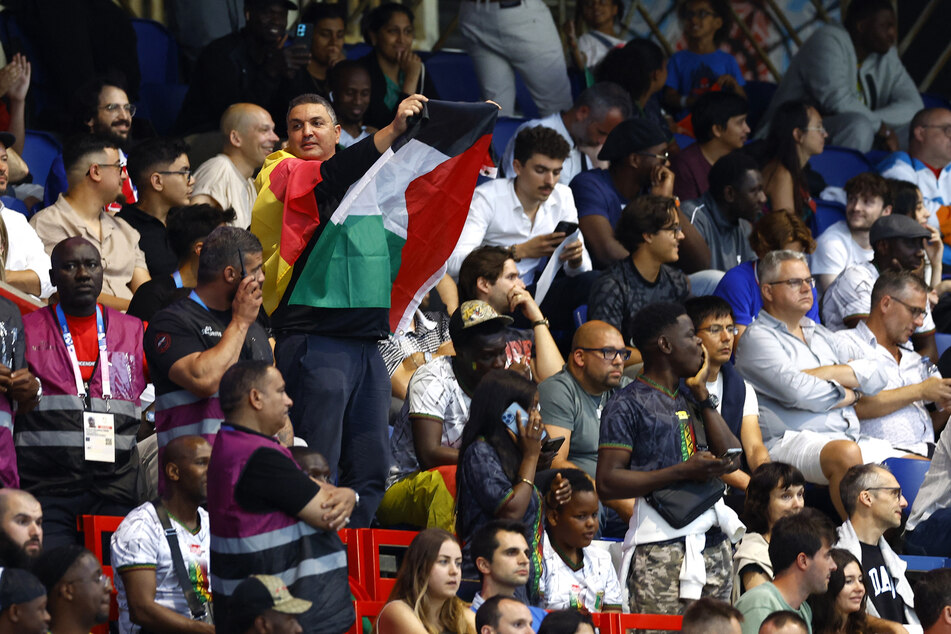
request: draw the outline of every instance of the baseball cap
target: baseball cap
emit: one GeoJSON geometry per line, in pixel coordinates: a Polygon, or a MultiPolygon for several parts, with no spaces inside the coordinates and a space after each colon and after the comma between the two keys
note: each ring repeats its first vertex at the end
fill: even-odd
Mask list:
{"type": "Polygon", "coordinates": [[[249,623],[269,609],[286,614],[302,614],[311,608],[313,602],[297,598],[291,595],[286,585],[280,578],[270,575],[252,575],[238,585],[228,602],[231,607],[233,623],[238,624],[249,623]]]}
{"type": "Polygon", "coordinates": [[[12,134],[8,132],[4,131],[0,131],[0,142],[8,149],[12,148],[16,141],[16,137],[12,134]]]}
{"type": "Polygon", "coordinates": [[[0,573],[0,611],[7,610],[10,606],[27,603],[47,594],[46,588],[36,576],[29,572],[21,569],[5,568],[0,573]]]}
{"type": "Polygon", "coordinates": [[[597,159],[610,161],[626,157],[630,154],[667,142],[667,138],[664,132],[655,122],[642,118],[634,118],[623,121],[611,131],[598,155],[597,159]]]}
{"type": "Polygon", "coordinates": [[[895,238],[931,238],[931,232],[909,216],[898,214],[890,214],[881,217],[871,226],[869,234],[870,243],[873,244],[881,240],[895,238]]]}
{"type": "Polygon", "coordinates": [[[504,325],[509,325],[514,322],[511,317],[497,313],[494,308],[483,300],[470,300],[462,303],[450,318],[449,327],[450,338],[456,342],[465,330],[487,323],[498,323],[504,325]]]}

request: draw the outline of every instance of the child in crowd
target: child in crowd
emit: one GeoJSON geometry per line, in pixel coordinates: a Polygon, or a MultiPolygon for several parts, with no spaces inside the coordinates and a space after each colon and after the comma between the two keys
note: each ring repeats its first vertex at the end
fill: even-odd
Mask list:
{"type": "Polygon", "coordinates": [[[566,40],[573,60],[577,68],[584,71],[596,67],[611,49],[624,45],[626,41],[618,37],[619,21],[623,12],[622,0],[579,0],[576,6],[576,19],[565,23],[566,40]],[[589,30],[576,38],[576,27],[582,20],[589,30]]]}
{"type": "Polygon", "coordinates": [[[599,527],[599,500],[592,480],[583,470],[565,469],[559,472],[569,482],[572,492],[569,502],[559,504],[552,494],[546,495],[546,531],[543,550],[544,570],[539,589],[539,605],[549,610],[579,609],[591,612],[621,612],[622,592],[609,552],[590,545],[599,527]]]}
{"type": "Polygon", "coordinates": [[[292,456],[302,470],[313,480],[318,483],[330,483],[331,471],[330,467],[325,457],[315,450],[308,447],[300,446],[296,446],[289,448],[292,456]]]}
{"type": "Polygon", "coordinates": [[[330,74],[332,103],[341,129],[338,145],[345,148],[375,133],[375,128],[364,125],[363,119],[370,103],[371,91],[371,82],[369,73],[363,65],[353,60],[347,60],[336,63],[330,74]]]}
{"type": "Polygon", "coordinates": [[[673,113],[690,107],[699,96],[711,90],[729,90],[745,98],[743,87],[745,81],[734,57],[718,48],[728,35],[732,22],[727,0],[686,0],[678,5],[678,14],[686,43],[686,49],[677,52],[669,59],[667,80],[664,96],[664,105],[673,113]]]}

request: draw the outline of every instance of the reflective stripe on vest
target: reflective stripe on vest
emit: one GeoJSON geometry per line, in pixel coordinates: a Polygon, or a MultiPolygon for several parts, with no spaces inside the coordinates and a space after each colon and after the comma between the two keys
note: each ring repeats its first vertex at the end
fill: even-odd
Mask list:
{"type": "MultiPolygon", "coordinates": [[[[301,560],[296,567],[282,571],[268,573],[279,578],[289,587],[309,577],[314,577],[348,567],[346,551],[339,551],[318,557],[301,560]]],[[[225,579],[216,574],[211,577],[213,593],[223,593],[230,596],[245,577],[234,579],[225,579]]]]}
{"type": "Polygon", "coordinates": [[[225,538],[211,535],[211,550],[225,554],[241,554],[258,552],[295,542],[304,537],[316,534],[318,530],[302,522],[298,522],[289,526],[253,536],[225,538]]]}
{"type": "MultiPolygon", "coordinates": [[[[74,395],[44,395],[40,401],[34,409],[36,411],[75,411],[82,412],[85,408],[81,398],[74,395]]],[[[136,418],[141,418],[141,408],[129,401],[124,401],[113,399],[108,399],[108,410],[105,399],[97,398],[90,398],[93,411],[100,412],[109,412],[114,414],[136,418]]]]}
{"type": "Polygon", "coordinates": [[[205,419],[199,422],[174,427],[165,431],[157,432],[157,442],[159,446],[163,448],[168,445],[171,441],[179,437],[189,435],[214,436],[220,428],[222,420],[215,418],[213,419],[205,419]]]}
{"type": "MultiPolygon", "coordinates": [[[[21,431],[14,434],[14,442],[17,447],[42,447],[46,448],[59,447],[84,448],[84,433],[80,431],[21,431]]],[[[116,451],[130,451],[136,444],[136,432],[122,435],[116,434],[116,451]]]]}

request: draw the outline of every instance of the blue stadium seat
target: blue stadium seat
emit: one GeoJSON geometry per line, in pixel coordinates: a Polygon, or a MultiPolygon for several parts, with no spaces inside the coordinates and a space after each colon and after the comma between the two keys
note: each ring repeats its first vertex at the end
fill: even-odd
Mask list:
{"type": "Polygon", "coordinates": [[[685,134],[675,133],[674,138],[681,150],[686,148],[695,143],[696,139],[693,137],[685,134]]]}
{"type": "Polygon", "coordinates": [[[344,52],[347,59],[354,60],[361,58],[367,55],[373,49],[370,45],[363,42],[353,44],[344,44],[344,52]]]}
{"type": "Polygon", "coordinates": [[[873,149],[866,153],[865,154],[866,159],[870,165],[874,168],[892,153],[886,150],[879,150],[873,149]]]}
{"type": "Polygon", "coordinates": [[[846,182],[852,177],[863,172],[870,171],[872,168],[864,154],[855,150],[848,148],[826,145],[823,153],[812,157],[809,161],[811,167],[822,175],[828,186],[844,187],[846,182]]]}
{"type": "Polygon", "coordinates": [[[149,118],[158,135],[169,134],[178,116],[188,90],[188,85],[181,84],[143,83],[140,89],[139,105],[144,107],[141,116],[149,118]]]}
{"type": "Polygon", "coordinates": [[[160,23],[152,20],[135,18],[131,20],[137,39],[137,49],[141,78],[141,84],[175,84],[179,82],[178,46],[176,41],[164,26],[160,23]]]}
{"type": "Polygon", "coordinates": [[[951,109],[951,103],[943,96],[927,93],[920,93],[925,108],[942,108],[951,109]]]}
{"type": "Polygon", "coordinates": [[[939,359],[944,352],[951,346],[951,334],[939,333],[935,333],[935,340],[937,351],[937,355],[939,359]]]}
{"type": "Polygon", "coordinates": [[[584,304],[576,308],[573,312],[574,323],[576,328],[580,328],[587,320],[588,304],[584,304]]]}
{"type": "Polygon", "coordinates": [[[931,464],[929,460],[919,460],[908,458],[888,458],[883,462],[892,472],[902,489],[903,494],[908,503],[908,507],[905,512],[909,512],[917,495],[919,489],[931,464]]]}
{"type": "Polygon", "coordinates": [[[5,207],[18,212],[29,218],[31,215],[24,202],[12,196],[8,196],[0,196],[0,199],[5,207]]]}
{"type": "Polygon", "coordinates": [[[428,57],[425,61],[425,67],[431,78],[441,99],[449,101],[460,101],[473,102],[481,100],[481,92],[472,60],[467,54],[459,52],[448,52],[440,51],[428,57]]]}
{"type": "Polygon", "coordinates": [[[905,555],[898,556],[908,565],[906,572],[925,572],[942,568],[951,567],[951,560],[940,557],[919,556],[905,555]]]}
{"type": "Polygon", "coordinates": [[[50,133],[39,131],[27,130],[25,134],[23,155],[22,157],[29,167],[34,183],[45,187],[49,178],[54,162],[63,153],[59,142],[50,133]]]}
{"type": "Polygon", "coordinates": [[[500,116],[497,120],[493,133],[492,143],[492,147],[498,157],[501,158],[507,144],[514,135],[516,130],[526,119],[511,117],[500,116]]]}
{"type": "Polygon", "coordinates": [[[816,231],[814,237],[817,237],[831,225],[841,220],[845,220],[845,207],[839,203],[820,199],[816,199],[816,205],[817,207],[815,217],[816,231]]]}
{"type": "Polygon", "coordinates": [[[749,111],[747,117],[747,122],[751,130],[755,131],[762,117],[768,108],[779,85],[772,82],[752,80],[746,82],[744,89],[747,96],[749,107],[749,111]]]}

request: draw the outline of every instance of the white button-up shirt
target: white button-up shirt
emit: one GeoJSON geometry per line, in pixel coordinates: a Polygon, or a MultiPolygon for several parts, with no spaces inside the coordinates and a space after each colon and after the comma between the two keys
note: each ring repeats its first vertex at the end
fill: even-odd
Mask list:
{"type": "Polygon", "coordinates": [[[7,208],[0,201],[0,214],[6,226],[9,243],[9,248],[5,263],[5,269],[9,271],[19,271],[30,270],[36,273],[40,281],[41,290],[40,297],[47,298],[55,292],[56,288],[51,284],[50,277],[51,262],[46,252],[42,241],[24,215],[14,210],[7,208]]]}

